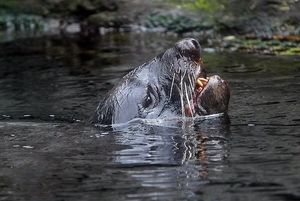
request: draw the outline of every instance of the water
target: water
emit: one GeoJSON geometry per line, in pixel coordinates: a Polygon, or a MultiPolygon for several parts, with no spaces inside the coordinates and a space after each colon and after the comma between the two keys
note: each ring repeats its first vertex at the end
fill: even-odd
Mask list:
{"type": "Polygon", "coordinates": [[[114,85],[120,77],[134,67],[143,63],[172,45],[178,37],[153,34],[113,34],[94,39],[81,39],[77,37],[61,37],[22,39],[0,45],[0,138],[0,200],[157,200],[300,200],[300,105],[299,101],[300,79],[300,57],[276,57],[230,53],[204,53],[205,62],[210,72],[220,75],[228,81],[231,88],[230,116],[231,125],[226,124],[226,117],[214,118],[194,122],[170,121],[161,122],[136,120],[127,125],[122,125],[114,128],[106,127],[97,128],[90,125],[87,120],[96,108],[98,102],[108,89],[114,85]]]}

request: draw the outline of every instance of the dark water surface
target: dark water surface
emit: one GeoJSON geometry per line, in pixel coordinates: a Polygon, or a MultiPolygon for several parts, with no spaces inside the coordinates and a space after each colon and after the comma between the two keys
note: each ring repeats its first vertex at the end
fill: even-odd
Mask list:
{"type": "Polygon", "coordinates": [[[96,39],[62,38],[62,37],[26,39],[0,44],[0,182],[0,200],[142,200],[300,200],[300,57],[280,57],[231,53],[205,53],[204,58],[209,72],[220,75],[228,81],[232,90],[229,115],[231,121],[230,125],[225,124],[223,118],[215,118],[193,122],[169,122],[139,121],[117,128],[97,128],[88,124],[87,120],[92,114],[101,98],[126,72],[148,60],[172,45],[179,38],[154,34],[112,34],[96,39]]]}

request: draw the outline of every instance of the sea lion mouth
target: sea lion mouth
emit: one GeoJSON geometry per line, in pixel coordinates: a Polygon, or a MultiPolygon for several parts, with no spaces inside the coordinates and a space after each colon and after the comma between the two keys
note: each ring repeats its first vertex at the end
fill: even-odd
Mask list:
{"type": "Polygon", "coordinates": [[[196,82],[202,82],[200,83],[202,84],[198,84],[197,92],[195,93],[194,104],[195,110],[197,114],[202,115],[221,113],[227,112],[230,96],[230,92],[229,87],[227,81],[222,79],[219,75],[213,75],[207,78],[207,82],[199,77],[196,82]],[[203,87],[200,86],[203,84],[203,87]]]}
{"type": "Polygon", "coordinates": [[[207,85],[209,81],[209,77],[206,76],[206,74],[200,73],[197,77],[195,82],[195,86],[193,95],[192,96],[192,100],[190,100],[189,104],[186,104],[185,107],[185,114],[187,117],[191,117],[195,116],[195,107],[197,104],[197,99],[201,94],[204,90],[207,85]]]}
{"type": "Polygon", "coordinates": [[[219,113],[226,112],[229,100],[230,94],[227,82],[217,75],[208,76],[204,77],[201,73],[197,78],[195,82],[195,87],[194,92],[192,96],[192,100],[188,101],[191,103],[185,105],[185,116],[189,117],[193,117],[197,115],[205,115],[219,113]]]}
{"type": "Polygon", "coordinates": [[[203,62],[202,58],[200,58],[198,64],[198,68],[203,70],[201,71],[200,71],[196,77],[194,86],[194,92],[192,97],[194,105],[196,101],[196,99],[201,93],[205,88],[207,85],[209,81],[210,77],[207,76],[205,68],[202,68],[203,62]]]}
{"type": "Polygon", "coordinates": [[[209,81],[209,77],[204,78],[202,77],[198,77],[196,80],[195,92],[199,94],[202,92],[207,85],[207,84],[209,81]]]}
{"type": "Polygon", "coordinates": [[[202,93],[206,88],[207,87],[210,80],[210,77],[205,77],[207,78],[202,77],[198,77],[196,80],[195,88],[193,97],[193,101],[194,105],[198,104],[195,102],[197,102],[197,98],[202,95],[202,93]]]}
{"type": "Polygon", "coordinates": [[[207,74],[205,68],[203,68],[203,61],[201,57],[198,59],[200,60],[194,61],[196,64],[196,70],[194,73],[194,83],[191,83],[190,81],[190,85],[193,86],[193,91],[191,95],[191,96],[186,95],[186,99],[187,103],[184,105],[184,109],[183,114],[184,115],[187,117],[193,117],[196,115],[196,111],[195,109],[197,105],[197,99],[199,95],[200,95],[207,85],[209,81],[209,77],[207,77],[207,74]]]}

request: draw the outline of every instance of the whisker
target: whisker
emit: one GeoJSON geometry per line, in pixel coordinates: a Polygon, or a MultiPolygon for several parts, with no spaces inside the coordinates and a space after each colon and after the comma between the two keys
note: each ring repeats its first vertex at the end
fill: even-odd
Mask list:
{"type": "Polygon", "coordinates": [[[185,117],[184,103],[183,96],[183,79],[185,74],[185,72],[183,76],[181,76],[180,83],[180,98],[181,104],[182,116],[185,117]]]}
{"type": "Polygon", "coordinates": [[[193,92],[195,88],[194,84],[195,86],[195,84],[196,83],[191,81],[191,77],[189,75],[188,77],[190,85],[190,89],[192,93],[193,92]]]}
{"type": "Polygon", "coordinates": [[[194,112],[189,99],[190,99],[188,95],[186,82],[185,84],[185,93],[186,97],[189,107],[189,108],[191,112],[191,116],[193,117],[193,112],[194,112]]]}
{"type": "Polygon", "coordinates": [[[190,76],[188,76],[189,84],[190,82],[190,87],[194,86],[193,85],[192,81],[191,80],[190,76]]]}
{"type": "Polygon", "coordinates": [[[182,85],[183,87],[182,83],[183,83],[181,80],[180,87],[180,98],[181,102],[182,116],[185,117],[184,103],[183,98],[183,92],[182,87],[183,89],[182,85]]]}
{"type": "Polygon", "coordinates": [[[170,100],[172,95],[174,83],[175,77],[175,72],[174,72],[172,80],[170,92],[169,99],[170,100]]]}
{"type": "MultiPolygon", "coordinates": [[[[201,64],[199,64],[199,67],[201,73],[202,66],[201,68],[201,64]]],[[[197,79],[196,74],[194,74],[195,81],[197,79]]]]}
{"type": "Polygon", "coordinates": [[[187,72],[187,68],[185,68],[184,75],[183,73],[182,79],[182,81],[185,76],[187,72]]]}
{"type": "MultiPolygon", "coordinates": [[[[190,97],[189,95],[191,102],[191,104],[196,104],[194,102],[195,91],[193,90],[190,91],[190,97]]],[[[192,110],[193,108],[193,114],[196,114],[195,107],[195,105],[193,105],[192,110]]]]}
{"type": "MultiPolygon", "coordinates": [[[[192,67],[193,71],[192,76],[196,82],[197,76],[197,72],[195,66],[193,69],[192,67]]],[[[202,65],[198,64],[200,69],[200,73],[201,71],[201,66],[202,65]]],[[[199,72],[198,71],[198,73],[199,73],[199,72]]]]}

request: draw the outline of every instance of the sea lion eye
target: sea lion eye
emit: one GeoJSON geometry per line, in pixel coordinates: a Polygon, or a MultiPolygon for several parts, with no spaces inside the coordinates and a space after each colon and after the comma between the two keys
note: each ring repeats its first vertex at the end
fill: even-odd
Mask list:
{"type": "Polygon", "coordinates": [[[143,105],[144,108],[148,108],[150,109],[154,107],[155,99],[154,95],[151,93],[147,93],[146,97],[144,98],[143,105]]]}
{"type": "Polygon", "coordinates": [[[142,104],[144,108],[150,109],[154,108],[157,104],[157,99],[159,98],[157,92],[150,86],[148,86],[147,94],[146,95],[143,101],[143,104],[142,104]]]}

